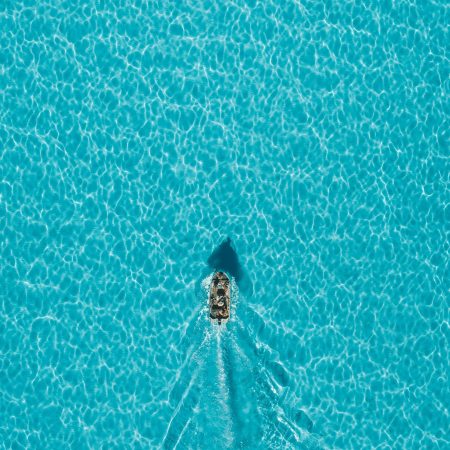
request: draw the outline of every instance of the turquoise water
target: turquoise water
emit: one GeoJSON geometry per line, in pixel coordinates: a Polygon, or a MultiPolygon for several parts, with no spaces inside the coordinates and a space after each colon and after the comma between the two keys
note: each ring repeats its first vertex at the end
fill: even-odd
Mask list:
{"type": "Polygon", "coordinates": [[[448,116],[449,110],[448,14],[442,2],[392,1],[356,3],[303,1],[121,1],[105,2],[6,0],[0,4],[0,447],[40,449],[162,448],[167,449],[299,449],[303,448],[378,449],[449,449],[448,376],[449,326],[448,294],[449,152],[448,116]],[[206,261],[228,235],[239,261],[232,289],[231,321],[220,329],[208,322],[207,287],[213,270],[206,261]]]}

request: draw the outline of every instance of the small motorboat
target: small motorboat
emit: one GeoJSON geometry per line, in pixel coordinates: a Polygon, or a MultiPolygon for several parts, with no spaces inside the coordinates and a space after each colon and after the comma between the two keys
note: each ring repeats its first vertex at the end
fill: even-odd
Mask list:
{"type": "Polygon", "coordinates": [[[210,287],[209,301],[210,315],[211,320],[213,321],[217,320],[219,326],[222,322],[226,323],[228,321],[230,314],[230,280],[224,272],[216,272],[213,276],[210,287]]]}

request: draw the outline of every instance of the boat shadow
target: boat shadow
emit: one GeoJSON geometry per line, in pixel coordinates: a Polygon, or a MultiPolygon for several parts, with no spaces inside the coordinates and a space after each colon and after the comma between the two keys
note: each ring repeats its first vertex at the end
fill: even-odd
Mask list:
{"type": "Polygon", "coordinates": [[[247,296],[251,296],[253,293],[253,283],[243,267],[230,237],[228,237],[216,247],[208,258],[207,263],[208,267],[207,272],[214,271],[223,271],[235,279],[240,291],[247,296]]]}

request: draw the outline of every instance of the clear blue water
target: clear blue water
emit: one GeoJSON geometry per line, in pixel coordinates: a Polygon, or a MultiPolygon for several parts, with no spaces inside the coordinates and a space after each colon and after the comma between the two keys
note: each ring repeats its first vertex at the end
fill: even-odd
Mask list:
{"type": "Polygon", "coordinates": [[[74,448],[257,449],[339,448],[344,449],[449,449],[449,320],[448,297],[449,150],[448,117],[449,110],[448,13],[443,2],[401,1],[366,2],[270,1],[59,1],[5,0],[0,5],[0,448],[46,449],[74,448]],[[233,280],[233,310],[230,322],[218,330],[207,319],[208,257],[229,235],[242,267],[242,280],[233,280]]]}

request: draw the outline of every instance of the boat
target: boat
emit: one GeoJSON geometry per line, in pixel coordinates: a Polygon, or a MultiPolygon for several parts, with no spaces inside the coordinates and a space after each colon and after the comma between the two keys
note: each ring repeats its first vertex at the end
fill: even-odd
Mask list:
{"type": "Polygon", "coordinates": [[[210,317],[212,322],[217,321],[219,325],[228,321],[230,314],[230,280],[224,272],[217,272],[213,275],[210,287],[209,300],[210,317]]]}

